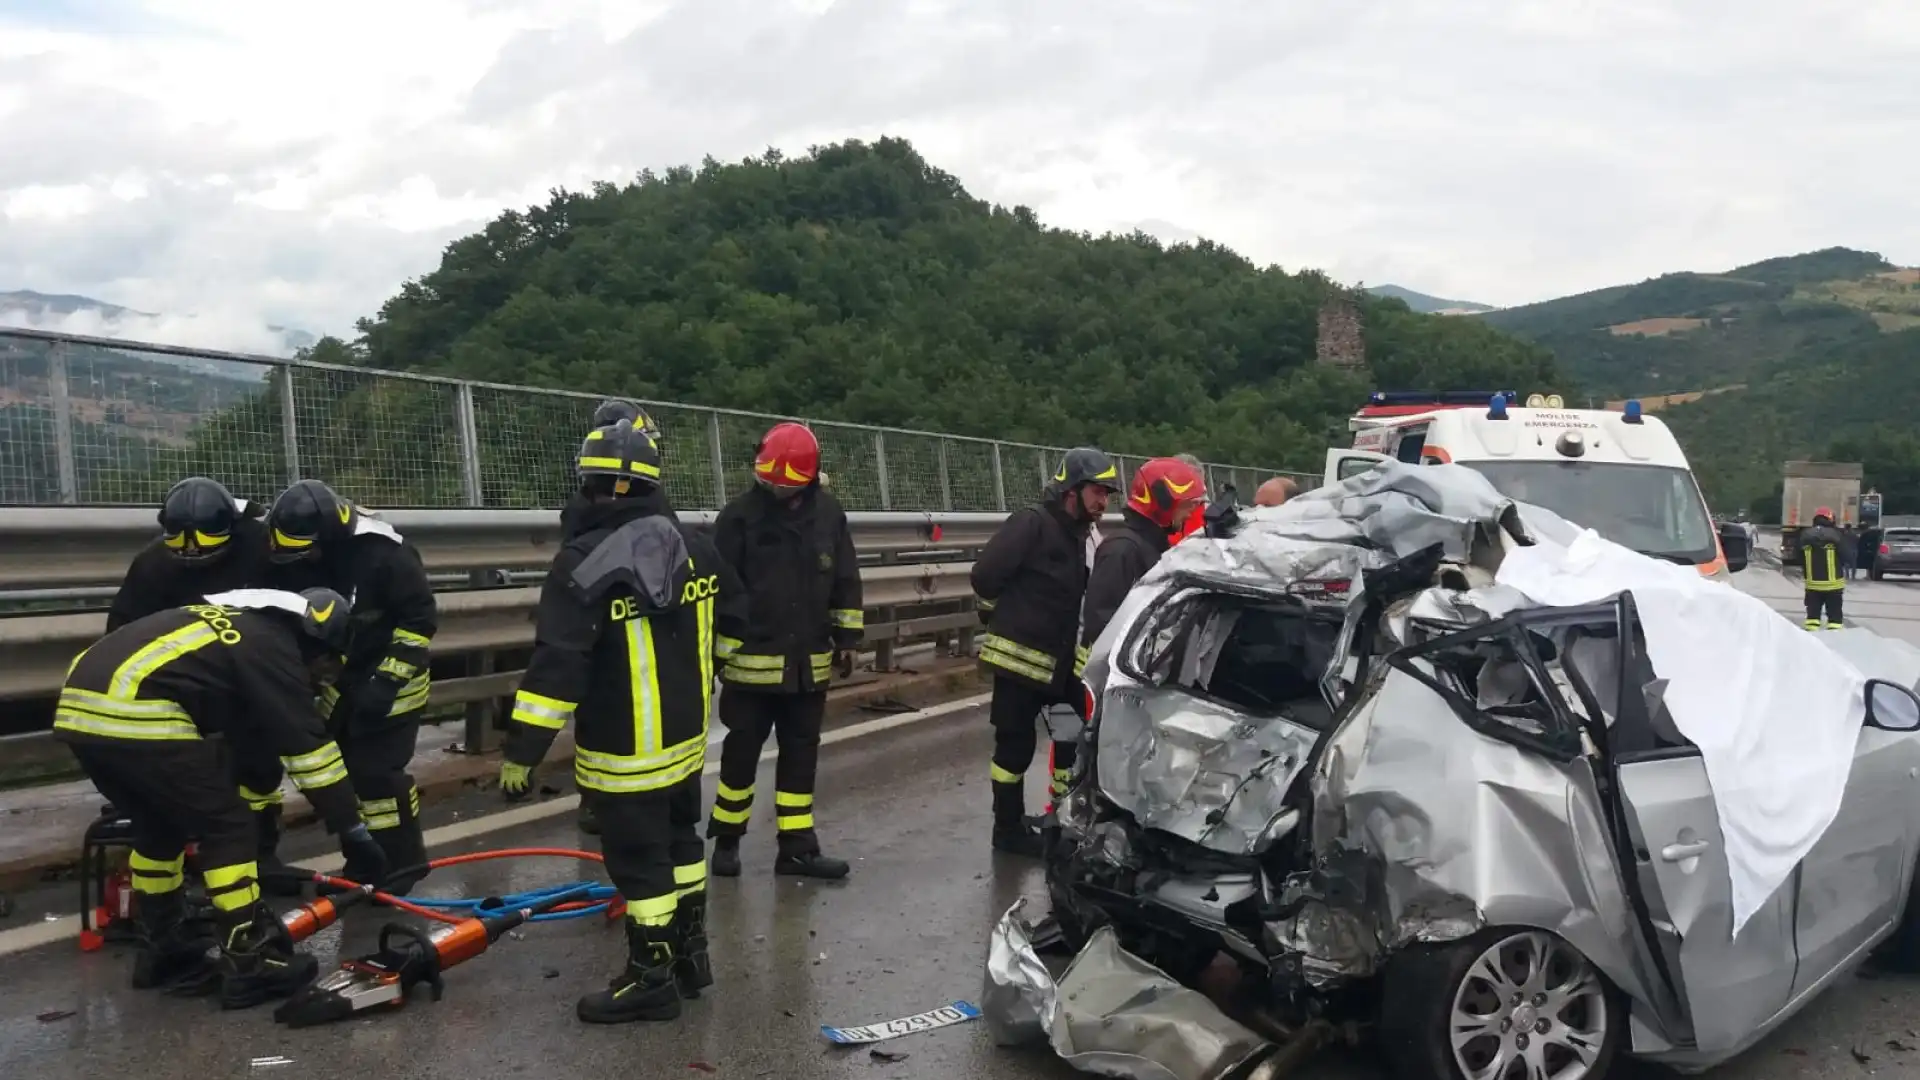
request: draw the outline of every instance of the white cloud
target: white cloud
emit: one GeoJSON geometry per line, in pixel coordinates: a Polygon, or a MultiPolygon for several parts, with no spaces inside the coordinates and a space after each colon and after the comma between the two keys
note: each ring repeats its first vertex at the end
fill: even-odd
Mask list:
{"type": "Polygon", "coordinates": [[[544,201],[545,191],[677,164],[856,137],[903,135],[982,198],[1028,204],[1056,225],[1214,237],[1258,260],[1492,303],[1517,303],[1685,268],[1709,269],[1841,243],[1920,263],[1920,221],[1911,212],[1911,178],[1920,159],[1920,9],[1907,0],[1863,0],[1829,9],[1794,0],[1450,0],[1351,0],[1343,5],[1190,0],[345,0],[311,9],[238,0],[38,0],[0,15],[0,287],[79,293],[149,311],[201,313],[200,325],[281,323],[343,333],[409,278],[432,269],[444,244],[505,208],[544,201]]]}

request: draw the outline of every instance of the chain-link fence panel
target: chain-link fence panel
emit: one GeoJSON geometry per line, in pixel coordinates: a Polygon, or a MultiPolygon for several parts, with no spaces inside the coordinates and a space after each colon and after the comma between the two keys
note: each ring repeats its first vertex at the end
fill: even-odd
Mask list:
{"type": "Polygon", "coordinates": [[[880,461],[875,437],[879,429],[818,423],[810,425],[821,445],[822,469],[830,477],[830,487],[844,508],[850,511],[877,511],[900,506],[892,501],[890,490],[883,488],[880,461]]]}
{"type": "Polygon", "coordinates": [[[370,507],[458,507],[466,504],[457,386],[448,383],[345,370],[297,367],[292,370],[299,472],[305,477],[323,480],[348,498],[370,507]]]}
{"type": "Polygon", "coordinates": [[[33,505],[61,502],[58,440],[50,379],[51,345],[44,341],[0,338],[0,504],[33,505]]]}
{"type": "Polygon", "coordinates": [[[472,388],[475,441],[479,454],[479,476],[483,506],[502,508],[536,508],[561,506],[577,486],[574,463],[598,402],[592,398],[512,391],[489,387],[472,388]]]}
{"type": "Polygon", "coordinates": [[[645,407],[661,429],[665,487],[672,505],[679,510],[718,510],[727,500],[729,488],[738,489],[743,483],[743,474],[728,467],[724,459],[724,446],[717,452],[715,442],[717,413],[710,410],[678,405],[645,403],[645,407]]]}
{"type": "Polygon", "coordinates": [[[1001,483],[996,480],[996,448],[994,443],[968,439],[947,439],[945,443],[946,465],[952,496],[952,509],[957,512],[994,512],[1006,510],[1001,483]]]}

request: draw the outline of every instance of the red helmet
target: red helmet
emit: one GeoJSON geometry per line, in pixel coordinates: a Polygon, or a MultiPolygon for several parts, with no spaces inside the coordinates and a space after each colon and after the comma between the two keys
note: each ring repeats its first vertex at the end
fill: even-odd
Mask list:
{"type": "Polygon", "coordinates": [[[806,426],[794,422],[784,422],[774,426],[765,434],[756,450],[754,470],[756,480],[762,484],[777,489],[798,489],[812,484],[819,476],[820,448],[817,438],[806,426]]]}
{"type": "Polygon", "coordinates": [[[1205,481],[1200,472],[1177,458],[1155,458],[1144,463],[1134,472],[1126,507],[1148,518],[1163,529],[1172,530],[1192,505],[1204,500],[1207,494],[1205,481]]]}

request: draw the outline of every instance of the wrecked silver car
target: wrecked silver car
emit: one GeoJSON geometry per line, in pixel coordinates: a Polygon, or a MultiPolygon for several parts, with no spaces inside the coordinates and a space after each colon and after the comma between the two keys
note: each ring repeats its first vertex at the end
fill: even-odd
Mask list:
{"type": "Polygon", "coordinates": [[[1176,546],[1138,586],[1095,647],[1086,675],[1093,707],[1071,792],[1059,803],[1046,872],[1053,924],[1042,930],[1016,908],[996,930],[987,987],[988,1019],[1005,1042],[1045,1037],[1066,1060],[1104,1075],[1193,1080],[1272,1073],[1288,1034],[1362,1025],[1401,1078],[1599,1080],[1622,1053],[1696,1072],[1740,1053],[1878,947],[1897,963],[1920,967],[1920,917],[1908,904],[1920,826],[1913,776],[1920,775],[1920,650],[1863,631],[1779,638],[1725,584],[1646,578],[1631,553],[1608,565],[1567,522],[1510,501],[1463,468],[1389,464],[1176,546]],[[1677,673],[1676,626],[1728,610],[1723,646],[1789,654],[1821,693],[1820,721],[1768,716],[1775,757],[1804,759],[1800,801],[1833,800],[1790,851],[1766,851],[1764,794],[1733,791],[1726,762],[1760,761],[1747,728],[1723,739],[1696,707],[1698,673],[1677,673]],[[1553,545],[1587,579],[1562,592],[1594,599],[1546,603],[1553,582],[1500,568],[1530,547],[1553,545]],[[1052,933],[1079,957],[1057,985],[1033,956],[1034,935],[1052,933]],[[1791,722],[1818,733],[1798,747],[1778,734],[1791,722]]]}

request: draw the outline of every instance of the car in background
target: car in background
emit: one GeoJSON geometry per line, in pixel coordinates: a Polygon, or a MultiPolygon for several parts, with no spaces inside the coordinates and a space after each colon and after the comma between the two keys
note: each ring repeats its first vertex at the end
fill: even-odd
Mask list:
{"type": "Polygon", "coordinates": [[[1872,580],[1880,580],[1889,574],[1901,575],[1920,574],[1920,528],[1910,527],[1890,527],[1883,529],[1876,554],[1869,568],[1872,580]]]}

